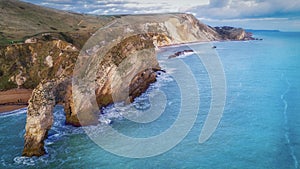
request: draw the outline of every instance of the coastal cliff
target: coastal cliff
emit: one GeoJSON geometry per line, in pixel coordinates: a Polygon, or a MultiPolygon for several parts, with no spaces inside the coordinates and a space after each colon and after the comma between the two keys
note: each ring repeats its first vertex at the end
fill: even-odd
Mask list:
{"type": "MultiPolygon", "coordinates": [[[[243,29],[234,29],[223,31],[217,28],[210,27],[198,21],[192,14],[162,14],[102,17],[89,16],[41,8],[30,4],[10,0],[8,1],[1,1],[0,5],[7,3],[6,7],[10,5],[10,9],[16,13],[30,13],[34,12],[34,16],[38,16],[38,20],[44,20],[48,23],[33,23],[32,19],[21,17],[19,24],[14,25],[17,33],[13,36],[6,28],[1,32],[0,63],[0,76],[1,80],[0,89],[3,91],[14,88],[34,89],[28,104],[24,150],[23,156],[40,156],[45,154],[44,140],[53,123],[53,109],[56,104],[63,104],[66,115],[66,124],[77,126],[98,124],[99,109],[112,103],[122,101],[129,103],[144,92],[150,84],[156,81],[156,71],[161,70],[155,55],[155,48],[162,46],[203,41],[236,40],[247,40],[248,36],[243,29]],[[104,57],[100,62],[93,62],[97,67],[92,67],[88,70],[96,75],[92,81],[96,85],[95,90],[89,91],[74,90],[72,79],[78,58],[83,48],[87,59],[90,55],[87,51],[99,48],[99,44],[87,46],[83,45],[91,38],[98,35],[96,31],[106,25],[113,23],[115,21],[123,21],[139,28],[142,32],[137,32],[132,28],[123,27],[117,32],[120,36],[114,46],[104,53],[104,57]],[[27,29],[22,27],[27,21],[36,26],[43,25],[39,32],[34,34],[31,29],[27,29]],[[64,27],[57,23],[51,23],[56,18],[69,18],[64,27]],[[134,34],[128,37],[121,37],[126,31],[134,34]],[[96,95],[96,101],[88,96],[92,93],[96,95]],[[91,109],[91,104],[96,104],[97,108],[91,109]],[[48,16],[42,15],[43,11],[47,12],[48,16]],[[16,44],[15,39],[19,39],[16,44]]],[[[17,15],[8,15],[12,17],[17,15]]],[[[0,24],[4,25],[2,20],[0,24]]]]}
{"type": "MultiPolygon", "coordinates": [[[[134,98],[142,94],[148,87],[152,83],[156,81],[156,71],[160,69],[155,53],[155,47],[192,42],[218,40],[217,34],[211,29],[197,20],[192,15],[184,14],[178,14],[172,17],[168,15],[152,16],[126,16],[126,19],[134,20],[141,28],[147,32],[156,32],[158,33],[139,34],[122,39],[106,53],[104,59],[99,64],[99,68],[90,70],[98,76],[92,80],[96,82],[96,91],[84,91],[82,95],[75,93],[80,91],[79,89],[74,91],[71,85],[71,77],[76,57],[72,57],[78,50],[71,46],[67,48],[75,49],[69,53],[68,59],[59,58],[49,59],[53,61],[49,64],[46,55],[44,64],[52,69],[45,72],[52,73],[36,87],[29,102],[27,117],[25,140],[23,155],[28,156],[39,156],[45,153],[43,142],[53,122],[53,117],[52,112],[55,104],[60,103],[64,104],[66,115],[66,123],[76,126],[89,125],[98,123],[99,109],[114,102],[124,101],[128,103],[132,102],[134,98]],[[97,108],[90,109],[94,99],[89,97],[92,94],[88,92],[95,92],[97,108]],[[56,63],[56,61],[68,61],[69,64],[60,68],[63,63],[56,63]],[[133,53],[147,49],[147,50],[136,55],[133,53]],[[74,97],[76,97],[79,102],[75,102],[74,97]],[[74,58],[73,62],[69,61],[70,58],[74,58]],[[145,19],[145,17],[147,22],[138,20],[145,19]],[[55,65],[60,65],[57,69],[55,65]]],[[[66,54],[56,53],[55,56],[66,57],[66,54]]],[[[56,46],[52,50],[62,50],[56,46]]],[[[89,48],[94,49],[96,45],[89,48]]],[[[55,40],[51,43],[58,43],[55,40]]]]}

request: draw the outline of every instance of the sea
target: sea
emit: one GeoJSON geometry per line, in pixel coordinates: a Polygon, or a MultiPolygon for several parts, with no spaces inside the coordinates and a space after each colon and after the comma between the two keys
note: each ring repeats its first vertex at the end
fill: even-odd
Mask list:
{"type": "Polygon", "coordinates": [[[65,125],[65,117],[62,106],[56,106],[54,111],[55,121],[45,142],[47,154],[41,157],[22,157],[27,108],[0,114],[0,168],[6,169],[15,168],[72,168],[153,169],[168,168],[205,169],[300,169],[300,36],[300,32],[258,31],[252,31],[254,36],[264,40],[244,41],[232,41],[191,44],[161,48],[156,52],[160,63],[165,72],[158,72],[157,82],[153,83],[145,93],[129,105],[118,103],[102,109],[102,113],[99,119],[102,123],[97,126],[81,127],[77,128],[65,125]],[[121,142],[114,138],[101,140],[96,138],[102,137],[106,138],[111,129],[130,139],[126,142],[121,142]],[[195,52],[174,58],[168,59],[171,54],[191,49],[195,52]],[[141,118],[134,118],[146,116],[153,112],[154,116],[145,121],[141,118]],[[201,133],[209,133],[205,140],[199,141],[201,133]],[[133,141],[138,139],[146,141],[139,143],[133,141]],[[162,140],[157,141],[160,136],[164,136],[162,140]]]}

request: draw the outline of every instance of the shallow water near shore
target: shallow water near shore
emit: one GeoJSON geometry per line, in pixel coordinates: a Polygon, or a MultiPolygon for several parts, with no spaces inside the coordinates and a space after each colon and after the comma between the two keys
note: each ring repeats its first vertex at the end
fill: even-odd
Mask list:
{"type": "MultiPolygon", "coordinates": [[[[245,169],[260,168],[296,169],[300,167],[300,106],[299,102],[300,98],[300,33],[291,33],[255,31],[254,35],[259,38],[263,38],[263,41],[232,42],[215,42],[220,59],[223,65],[226,77],[227,89],[226,103],[223,116],[216,130],[210,139],[203,144],[199,144],[198,139],[211,104],[211,87],[209,77],[205,68],[200,59],[195,54],[179,58],[187,64],[195,76],[199,91],[190,91],[200,93],[200,105],[197,119],[193,127],[186,137],[174,148],[160,155],[141,159],[121,157],[110,153],[104,150],[92,141],[85,132],[84,128],[77,128],[64,125],[64,115],[62,106],[55,107],[55,124],[49,132],[49,136],[45,143],[48,154],[38,158],[21,157],[24,142],[23,138],[26,119],[26,109],[0,115],[0,168],[208,168],[241,168],[245,169]]],[[[177,118],[181,103],[180,86],[170,74],[176,73],[176,68],[169,69],[163,65],[167,57],[175,53],[190,48],[184,46],[171,47],[160,49],[158,57],[162,65],[168,72],[160,74],[156,83],[152,84],[148,91],[136,100],[131,106],[138,108],[147,108],[151,106],[147,95],[159,90],[166,94],[167,99],[165,112],[156,120],[148,124],[134,123],[122,117],[130,108],[126,106],[117,109],[113,106],[105,107],[103,116],[100,120],[104,121],[111,120],[113,128],[126,135],[134,137],[147,137],[156,135],[168,129],[177,118]]],[[[189,46],[197,50],[197,43],[189,46]]],[[[101,132],[106,132],[104,124],[101,132]]],[[[130,112],[137,116],[139,112],[130,112]]]]}

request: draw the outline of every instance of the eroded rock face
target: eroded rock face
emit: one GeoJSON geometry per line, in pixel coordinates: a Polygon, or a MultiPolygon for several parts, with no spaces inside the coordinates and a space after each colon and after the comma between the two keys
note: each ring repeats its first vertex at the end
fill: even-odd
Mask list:
{"type": "MultiPolygon", "coordinates": [[[[95,88],[83,88],[71,82],[72,76],[76,71],[72,72],[75,65],[75,61],[79,59],[73,56],[79,53],[77,48],[63,41],[56,40],[46,46],[47,49],[52,46],[51,57],[46,58],[49,54],[43,56],[43,60],[49,60],[45,63],[47,67],[44,71],[52,72],[46,76],[47,80],[42,81],[35,89],[30,100],[27,115],[25,142],[23,155],[28,156],[40,156],[45,154],[44,145],[44,140],[47,136],[47,132],[51,127],[53,123],[53,107],[58,103],[63,103],[66,114],[66,124],[70,124],[75,126],[92,125],[98,123],[99,108],[115,102],[124,101],[128,103],[132,102],[135,98],[143,93],[148,88],[150,84],[156,81],[156,76],[155,72],[160,69],[155,53],[155,47],[169,45],[200,41],[205,41],[220,40],[221,36],[212,28],[199,22],[196,18],[188,14],[177,14],[173,16],[167,15],[150,15],[134,16],[125,19],[136,21],[138,27],[144,31],[149,33],[133,35],[122,40],[106,52],[104,58],[100,61],[95,60],[88,65],[89,73],[95,75],[93,79],[88,79],[87,83],[95,84],[95,88]]],[[[34,58],[32,62],[37,65],[40,52],[44,49],[41,45],[39,50],[34,49],[42,43],[27,44],[26,51],[34,58]]],[[[83,60],[90,57],[90,52],[96,51],[102,45],[93,45],[87,50],[83,60]]],[[[134,30],[126,27],[124,32],[131,32],[134,30]]],[[[33,74],[39,74],[36,70],[33,74]]]]}
{"type": "Polygon", "coordinates": [[[55,78],[51,80],[46,80],[40,83],[33,92],[33,94],[29,102],[27,117],[25,140],[23,155],[28,156],[40,156],[45,153],[44,146],[44,140],[47,136],[47,132],[51,127],[53,123],[53,116],[52,112],[56,103],[63,103],[66,116],[66,124],[70,124],[76,126],[92,125],[98,123],[99,107],[105,106],[117,101],[124,101],[129,103],[133,101],[133,99],[143,93],[148,87],[152,83],[156,81],[156,76],[155,71],[159,70],[160,68],[156,59],[154,47],[151,37],[145,35],[143,39],[138,39],[141,37],[131,37],[122,41],[122,42],[110,50],[106,55],[104,61],[98,64],[101,66],[99,70],[92,70],[98,75],[96,81],[97,86],[95,93],[98,107],[91,111],[92,98],[88,98],[90,94],[86,93],[83,95],[76,95],[80,90],[73,91],[70,76],[62,78],[55,78]],[[81,103],[74,104],[74,94],[81,103]],[[144,49],[149,49],[145,51],[136,53],[134,52],[144,49]]]}
{"type": "Polygon", "coordinates": [[[73,102],[72,88],[71,84],[66,87],[66,93],[64,97],[64,109],[66,116],[66,124],[72,125],[75,126],[81,126],[81,125],[77,117],[77,112],[75,111],[74,100],[73,102]]]}
{"type": "Polygon", "coordinates": [[[44,80],[34,89],[31,97],[29,101],[27,116],[26,126],[25,141],[23,153],[24,156],[40,156],[45,154],[44,144],[44,140],[47,138],[47,134],[53,123],[53,110],[55,105],[59,103],[63,103],[67,117],[67,122],[69,121],[73,122],[70,124],[76,125],[76,121],[79,125],[77,117],[76,116],[75,121],[72,121],[74,118],[70,116],[72,108],[72,99],[70,91],[71,85],[71,78],[69,77],[64,76],[56,78],[49,80],[44,80]]]}
{"type": "Polygon", "coordinates": [[[96,72],[97,79],[96,82],[96,96],[97,102],[100,107],[105,106],[114,102],[124,101],[128,102],[134,100],[132,99],[138,96],[147,89],[149,84],[154,82],[156,79],[154,75],[156,70],[160,70],[158,62],[156,58],[152,37],[147,35],[138,35],[125,39],[120,43],[111,49],[105,57],[105,59],[100,63],[99,68],[96,72]],[[153,76],[149,76],[150,73],[153,76]]]}
{"type": "Polygon", "coordinates": [[[40,156],[45,153],[44,144],[44,140],[47,136],[47,132],[51,127],[53,123],[53,117],[52,113],[56,102],[55,100],[54,91],[57,83],[54,79],[53,81],[48,81],[40,83],[34,90],[31,98],[29,101],[28,111],[27,115],[26,128],[25,141],[23,153],[24,156],[40,156]]]}

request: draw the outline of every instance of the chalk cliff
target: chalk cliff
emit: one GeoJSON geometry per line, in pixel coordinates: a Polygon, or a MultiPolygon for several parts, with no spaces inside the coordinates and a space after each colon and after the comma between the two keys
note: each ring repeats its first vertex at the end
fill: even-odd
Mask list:
{"type": "Polygon", "coordinates": [[[23,156],[40,156],[45,154],[44,141],[53,123],[53,109],[56,104],[63,104],[66,115],[66,124],[77,126],[98,124],[99,108],[118,101],[132,102],[134,98],[142,94],[148,88],[150,84],[156,81],[156,73],[160,68],[155,53],[155,48],[161,46],[203,41],[232,40],[244,40],[246,36],[245,32],[239,29],[230,31],[230,36],[223,35],[229,33],[216,28],[210,27],[198,21],[192,14],[163,14],[101,17],[88,16],[41,8],[33,5],[12,0],[0,1],[0,5],[9,7],[7,15],[13,18],[16,13],[29,13],[40,20],[48,23],[34,23],[33,19],[21,17],[20,24],[14,25],[19,39],[18,43],[12,42],[12,34],[5,29],[0,33],[2,40],[0,50],[0,80],[0,90],[6,90],[12,88],[35,88],[29,101],[26,125],[25,142],[23,156]],[[79,63],[94,55],[95,57],[86,69],[94,76],[88,80],[95,86],[90,90],[85,90],[73,84],[79,83],[73,76],[79,63]],[[97,50],[103,45],[101,41],[89,43],[93,38],[101,35],[101,28],[106,28],[109,23],[115,31],[111,34],[116,40],[103,55],[104,57],[99,60],[97,50]],[[22,29],[23,23],[28,21],[32,24],[42,25],[42,30],[33,35],[32,29],[22,29]],[[68,29],[57,23],[53,25],[52,21],[56,18],[69,18],[65,25],[68,29]],[[130,26],[117,25],[121,22],[130,26]],[[10,41],[15,44],[4,44],[10,41]],[[42,11],[47,11],[46,17],[42,11]],[[91,98],[92,93],[96,98],[91,98]],[[131,36],[123,36],[127,34],[131,36]]]}
{"type": "MultiPolygon", "coordinates": [[[[161,70],[155,56],[155,47],[161,46],[200,41],[205,41],[218,40],[218,35],[212,29],[201,23],[191,15],[185,14],[179,14],[175,15],[164,15],[126,16],[126,19],[134,20],[140,26],[143,31],[151,33],[140,34],[140,33],[123,39],[109,50],[102,61],[98,63],[100,68],[89,70],[97,75],[95,79],[96,85],[95,91],[87,91],[84,93],[78,89],[73,91],[71,80],[72,71],[74,67],[74,61],[62,58],[65,54],[52,52],[52,55],[46,56],[43,64],[51,70],[46,72],[54,74],[49,76],[36,87],[29,102],[27,117],[25,140],[23,155],[28,156],[39,156],[45,153],[43,142],[53,122],[52,112],[55,104],[60,103],[64,104],[66,115],[66,123],[78,126],[96,124],[98,123],[99,108],[118,101],[132,102],[134,98],[143,93],[148,87],[152,83],[156,81],[156,71],[161,70]],[[96,98],[96,103],[99,107],[91,109],[94,99],[89,97],[92,92],[95,92],[96,98]],[[74,103],[74,94],[79,102],[74,103]],[[57,61],[66,62],[70,63],[65,65],[57,61]],[[47,60],[47,56],[52,58],[47,60]],[[76,94],[76,92],[81,92],[81,94],[76,94]],[[144,51],[135,54],[138,51],[144,51]]],[[[57,51],[62,50],[57,46],[58,41],[46,42],[56,44],[51,50],[57,51]]],[[[76,54],[77,50],[70,46],[75,51],[70,51],[72,56],[76,54]]],[[[89,48],[94,49],[96,45],[89,48]]],[[[68,56],[75,60],[77,58],[68,56]]],[[[58,43],[67,43],[61,41],[58,43]]]]}

